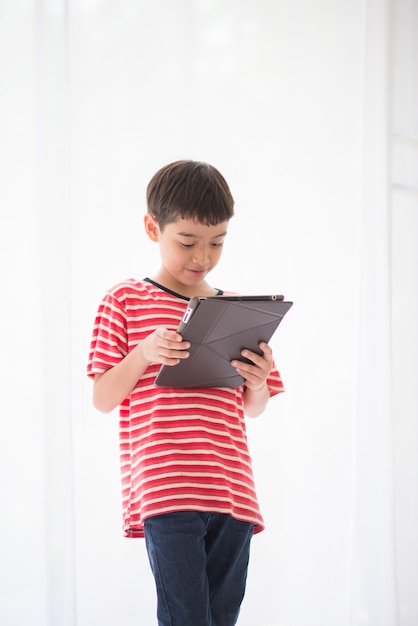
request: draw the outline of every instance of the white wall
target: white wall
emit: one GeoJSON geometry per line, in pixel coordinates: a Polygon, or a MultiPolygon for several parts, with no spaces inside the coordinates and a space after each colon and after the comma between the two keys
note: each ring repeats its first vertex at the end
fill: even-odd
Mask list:
{"type": "MultiPolygon", "coordinates": [[[[397,487],[397,509],[390,492],[385,498],[387,516],[398,515],[397,544],[388,535],[376,546],[386,554],[396,549],[400,568],[362,587],[362,576],[373,575],[374,550],[356,561],[357,479],[364,484],[376,456],[357,467],[359,358],[359,297],[364,259],[361,242],[364,213],[364,107],[367,49],[413,40],[403,36],[414,2],[394,2],[389,20],[388,4],[354,0],[239,1],[233,0],[128,0],[18,1],[0,1],[0,88],[1,170],[6,172],[1,190],[3,314],[1,483],[7,514],[2,516],[2,564],[0,568],[0,622],[6,626],[31,623],[37,626],[154,625],[155,593],[143,542],[122,538],[116,413],[101,416],[91,407],[91,382],[84,376],[92,323],[103,292],[122,277],[151,275],[158,266],[157,252],[142,231],[146,184],[157,168],[179,157],[206,160],[219,167],[229,182],[237,204],[222,262],[212,275],[215,286],[245,292],[280,291],[296,303],[272,342],[285,384],[287,393],[273,400],[262,417],[248,424],[258,490],[267,529],[254,539],[248,589],[238,626],[415,625],[418,612],[413,586],[418,574],[403,539],[405,532],[416,554],[416,503],[410,505],[417,478],[413,441],[416,394],[410,401],[407,421],[402,403],[403,356],[417,372],[416,354],[404,334],[411,328],[416,346],[415,314],[404,317],[405,308],[416,305],[416,197],[412,191],[400,198],[392,221],[394,294],[405,299],[393,322],[395,366],[394,413],[385,413],[398,437],[385,439],[389,472],[397,487]],[[398,618],[387,612],[384,596],[396,576],[401,592],[398,618]],[[384,24],[370,35],[370,20],[377,16],[384,24]],[[384,38],[395,14],[395,34],[384,38]],[[408,263],[401,255],[407,235],[408,263]],[[396,448],[394,477],[392,447],[396,448]]],[[[416,136],[416,118],[398,107],[397,120],[412,120],[403,131],[416,136]]],[[[369,481],[367,494],[386,488],[369,481]]],[[[376,510],[364,511],[376,529],[376,510]]],[[[377,432],[365,430],[371,449],[377,432]]],[[[389,265],[377,279],[389,281],[389,265]]],[[[398,94],[407,80],[390,86],[398,94]]]]}

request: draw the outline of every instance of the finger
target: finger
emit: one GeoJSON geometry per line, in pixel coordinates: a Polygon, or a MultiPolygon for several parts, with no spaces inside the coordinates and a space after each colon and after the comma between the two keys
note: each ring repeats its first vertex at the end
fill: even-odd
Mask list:
{"type": "Polygon", "coordinates": [[[267,342],[260,342],[259,346],[263,353],[266,358],[272,358],[272,349],[267,342]]]}
{"type": "Polygon", "coordinates": [[[160,355],[165,357],[177,359],[181,359],[188,358],[189,354],[187,350],[187,345],[183,348],[179,348],[167,347],[161,346],[159,351],[160,355]]]}
{"type": "Polygon", "coordinates": [[[190,342],[183,340],[182,336],[174,331],[170,331],[166,329],[162,329],[161,331],[157,333],[159,341],[158,340],[158,345],[169,350],[171,349],[178,350],[187,350],[190,346],[190,342]]]}
{"type": "Polygon", "coordinates": [[[272,360],[272,350],[268,343],[262,342],[260,342],[259,347],[262,352],[262,355],[257,354],[265,359],[270,360],[272,360]]]}
{"type": "Polygon", "coordinates": [[[249,360],[253,364],[258,367],[262,369],[271,369],[272,361],[266,354],[260,355],[254,352],[244,349],[241,353],[243,357],[249,360]]]}
{"type": "Polygon", "coordinates": [[[258,376],[251,372],[245,371],[237,368],[237,372],[245,379],[245,383],[247,387],[253,388],[251,387],[257,388],[261,387],[266,380],[266,376],[258,376]]]}
{"type": "Polygon", "coordinates": [[[258,354],[247,349],[245,349],[241,351],[241,355],[246,359],[247,359],[253,363],[258,365],[263,361],[264,357],[258,354]]]}
{"type": "Polygon", "coordinates": [[[231,364],[236,370],[240,375],[247,379],[248,378],[256,376],[256,371],[262,371],[258,368],[249,364],[239,361],[232,361],[231,364]]]}
{"type": "Polygon", "coordinates": [[[162,339],[166,341],[182,342],[183,339],[181,335],[175,331],[164,328],[162,328],[157,331],[157,335],[162,339]]]}
{"type": "Polygon", "coordinates": [[[258,357],[260,360],[260,364],[253,364],[235,360],[231,361],[231,365],[236,369],[239,374],[248,380],[259,383],[261,380],[265,380],[268,376],[271,370],[271,363],[262,357],[258,357]]]}

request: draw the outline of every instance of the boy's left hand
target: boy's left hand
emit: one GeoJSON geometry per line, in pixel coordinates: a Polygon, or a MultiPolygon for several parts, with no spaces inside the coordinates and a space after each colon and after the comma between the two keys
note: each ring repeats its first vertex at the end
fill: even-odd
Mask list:
{"type": "Polygon", "coordinates": [[[259,346],[263,354],[260,355],[249,350],[245,349],[241,351],[242,356],[253,362],[251,363],[247,363],[242,361],[236,360],[231,361],[231,365],[236,368],[237,372],[245,379],[245,384],[247,388],[256,390],[262,388],[267,378],[271,371],[273,364],[273,357],[272,350],[268,344],[262,341],[259,346]]]}

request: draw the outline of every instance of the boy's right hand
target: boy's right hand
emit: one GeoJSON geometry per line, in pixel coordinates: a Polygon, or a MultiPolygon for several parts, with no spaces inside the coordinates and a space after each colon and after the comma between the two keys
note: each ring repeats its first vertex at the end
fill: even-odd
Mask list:
{"type": "Polygon", "coordinates": [[[175,331],[162,327],[147,336],[139,345],[141,347],[144,358],[150,363],[162,364],[171,366],[179,363],[181,359],[188,358],[189,354],[188,350],[191,342],[183,341],[182,336],[175,331]]]}

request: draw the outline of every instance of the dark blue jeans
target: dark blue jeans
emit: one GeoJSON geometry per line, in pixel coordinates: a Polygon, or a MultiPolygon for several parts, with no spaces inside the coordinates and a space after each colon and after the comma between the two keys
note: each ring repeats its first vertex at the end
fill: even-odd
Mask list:
{"type": "Polygon", "coordinates": [[[158,604],[157,613],[159,626],[234,626],[237,621],[241,603],[244,597],[251,539],[253,532],[253,524],[237,520],[226,514],[186,511],[165,514],[151,517],[145,520],[145,537],[149,559],[156,583],[158,604]]]}

